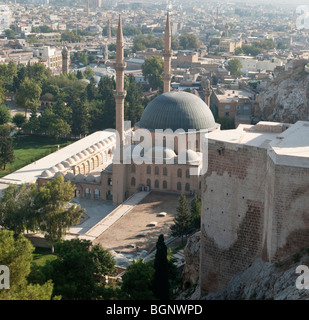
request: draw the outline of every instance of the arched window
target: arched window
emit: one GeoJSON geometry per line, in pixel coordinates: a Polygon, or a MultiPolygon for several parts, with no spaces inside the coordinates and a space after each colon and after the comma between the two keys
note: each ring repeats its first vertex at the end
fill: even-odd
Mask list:
{"type": "Polygon", "coordinates": [[[188,168],[186,171],[186,178],[190,178],[190,170],[188,168]]]}
{"type": "Polygon", "coordinates": [[[100,199],[100,190],[99,189],[95,189],[94,192],[94,199],[100,199]]]}
{"type": "Polygon", "coordinates": [[[167,181],[164,180],[163,183],[163,189],[167,189],[167,181]]]}
{"type": "Polygon", "coordinates": [[[159,180],[155,180],[155,188],[159,188],[159,180]]]}
{"type": "Polygon", "coordinates": [[[90,198],[91,196],[91,190],[88,188],[86,188],[85,191],[85,196],[86,198],[90,198]]]}
{"type": "Polygon", "coordinates": [[[182,169],[180,168],[179,167],[177,171],[177,175],[180,179],[182,176],[182,169]]]}
{"type": "Polygon", "coordinates": [[[151,187],[151,180],[149,179],[147,179],[146,185],[150,187],[149,188],[151,187]]]}
{"type": "Polygon", "coordinates": [[[167,168],[165,167],[163,167],[163,176],[167,176],[167,168]]]}
{"type": "Polygon", "coordinates": [[[177,190],[180,191],[182,190],[182,187],[181,182],[178,182],[177,185],[177,190]]]}
{"type": "Polygon", "coordinates": [[[131,172],[134,173],[136,172],[136,168],[134,164],[132,164],[131,167],[131,172]]]}
{"type": "Polygon", "coordinates": [[[151,174],[151,167],[152,166],[148,165],[146,170],[147,172],[147,174],[151,174]]]}
{"type": "Polygon", "coordinates": [[[185,185],[185,191],[190,191],[190,185],[191,184],[187,183],[185,185]]]}
{"type": "Polygon", "coordinates": [[[159,167],[157,165],[155,168],[155,175],[159,175],[159,167]]]}
{"type": "Polygon", "coordinates": [[[135,186],[136,185],[136,181],[135,177],[132,177],[131,180],[131,186],[135,186]]]}

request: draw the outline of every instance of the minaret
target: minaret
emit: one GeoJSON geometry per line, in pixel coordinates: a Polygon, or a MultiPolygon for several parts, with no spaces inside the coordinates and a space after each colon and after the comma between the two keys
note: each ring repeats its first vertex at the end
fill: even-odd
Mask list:
{"type": "Polygon", "coordinates": [[[62,51],[62,73],[64,74],[68,74],[69,72],[70,55],[70,54],[66,46],[65,46],[62,51]]]}
{"type": "Polygon", "coordinates": [[[107,25],[107,32],[108,42],[110,45],[111,41],[111,24],[110,20],[108,20],[107,25]]]}
{"type": "Polygon", "coordinates": [[[114,93],[116,108],[116,130],[118,134],[118,139],[116,139],[117,146],[116,147],[119,152],[118,159],[117,163],[113,162],[113,201],[116,205],[122,203],[125,199],[125,190],[126,186],[125,171],[125,166],[123,163],[123,158],[124,132],[124,101],[126,96],[126,92],[124,89],[124,73],[126,66],[124,58],[123,39],[121,20],[119,15],[118,31],[117,35],[116,48],[116,61],[114,65],[114,68],[116,72],[116,89],[114,93]]]}
{"type": "Polygon", "coordinates": [[[163,83],[163,93],[170,92],[171,78],[172,78],[171,69],[171,59],[172,55],[171,44],[171,30],[170,26],[169,13],[167,13],[166,27],[165,30],[164,51],[163,49],[164,64],[163,83]]]}
{"type": "Polygon", "coordinates": [[[210,100],[211,90],[210,81],[211,80],[207,79],[206,78],[205,85],[203,92],[205,97],[205,102],[209,108],[210,106],[210,100]]]}
{"type": "Polygon", "coordinates": [[[86,4],[87,8],[86,7],[87,12],[87,16],[89,16],[89,10],[90,12],[89,7],[89,0],[86,0],[86,4]]]}

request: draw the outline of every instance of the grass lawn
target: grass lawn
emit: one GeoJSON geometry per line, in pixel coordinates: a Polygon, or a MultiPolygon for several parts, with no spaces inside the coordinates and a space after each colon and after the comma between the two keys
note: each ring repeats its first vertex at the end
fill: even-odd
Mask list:
{"type": "Polygon", "coordinates": [[[43,267],[46,263],[48,261],[52,261],[57,259],[57,256],[54,254],[52,254],[50,249],[46,248],[41,248],[37,247],[33,253],[33,263],[34,263],[38,266],[43,267]]]}
{"type": "Polygon", "coordinates": [[[75,141],[72,140],[62,139],[57,140],[54,138],[44,136],[28,135],[15,135],[14,138],[14,151],[15,159],[12,164],[7,164],[6,171],[0,170],[0,178],[25,166],[51,153],[56,151],[58,149],[58,145],[62,148],[75,141]]]}

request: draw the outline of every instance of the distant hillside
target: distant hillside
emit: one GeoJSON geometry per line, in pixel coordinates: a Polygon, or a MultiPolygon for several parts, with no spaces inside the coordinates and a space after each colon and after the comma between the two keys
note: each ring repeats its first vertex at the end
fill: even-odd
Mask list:
{"type": "Polygon", "coordinates": [[[259,108],[256,112],[256,116],[260,116],[262,120],[275,121],[279,122],[294,123],[299,120],[309,121],[309,74],[305,72],[303,67],[300,67],[295,70],[283,73],[275,80],[268,85],[266,89],[261,92],[258,97],[259,108]]]}

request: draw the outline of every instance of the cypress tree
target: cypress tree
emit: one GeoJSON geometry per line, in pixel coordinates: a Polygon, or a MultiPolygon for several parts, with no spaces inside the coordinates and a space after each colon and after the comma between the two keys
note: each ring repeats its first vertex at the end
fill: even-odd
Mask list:
{"type": "Polygon", "coordinates": [[[167,251],[167,247],[165,243],[163,233],[158,238],[156,246],[156,253],[154,263],[154,268],[155,270],[153,284],[153,292],[155,297],[160,300],[169,300],[169,289],[168,268],[167,251]]]}

